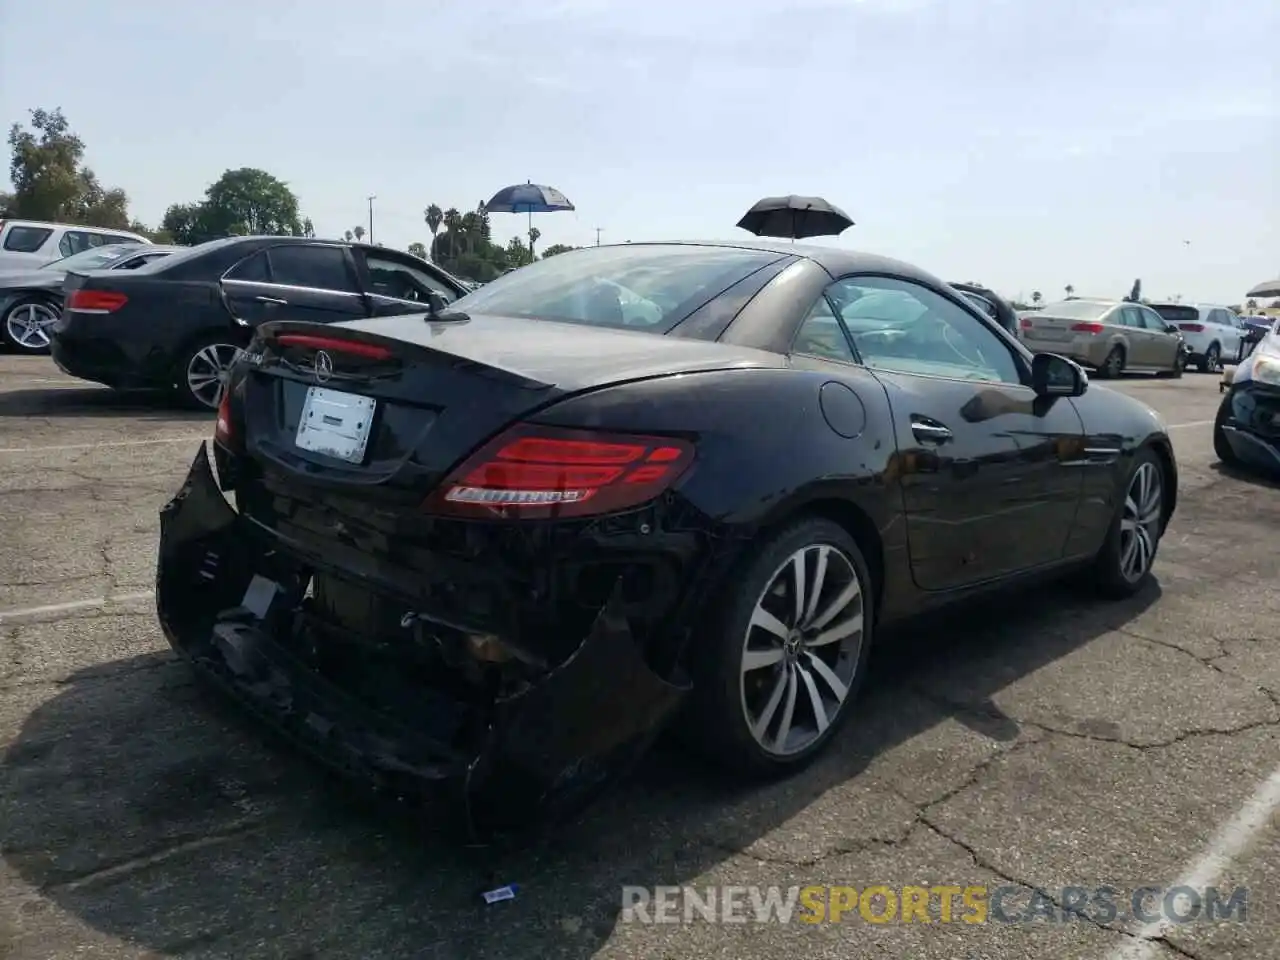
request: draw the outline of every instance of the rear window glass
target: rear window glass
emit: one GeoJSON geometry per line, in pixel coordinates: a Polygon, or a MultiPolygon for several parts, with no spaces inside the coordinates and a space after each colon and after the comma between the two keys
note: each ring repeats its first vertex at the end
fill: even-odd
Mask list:
{"type": "Polygon", "coordinates": [[[1039,315],[1043,316],[1085,320],[1099,318],[1114,306],[1110,303],[1101,303],[1093,301],[1074,300],[1051,303],[1044,306],[1041,310],[1029,313],[1029,317],[1039,315]]]}
{"type": "Polygon", "coordinates": [[[664,333],[737,282],[783,256],[777,252],[715,246],[638,244],[581,249],[540,261],[503,276],[460,299],[456,308],[462,311],[664,333]]]}
{"type": "Polygon", "coordinates": [[[1160,315],[1166,322],[1176,324],[1199,321],[1199,311],[1195,307],[1173,304],[1167,305],[1152,305],[1150,308],[1160,315]]]}
{"type": "Polygon", "coordinates": [[[3,248],[8,251],[20,253],[32,253],[39,250],[52,233],[52,229],[16,225],[11,227],[4,239],[3,248]]]}

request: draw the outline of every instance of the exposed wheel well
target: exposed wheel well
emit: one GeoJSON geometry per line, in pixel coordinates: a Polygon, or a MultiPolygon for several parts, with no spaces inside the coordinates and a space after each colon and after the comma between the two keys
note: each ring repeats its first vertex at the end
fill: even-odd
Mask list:
{"type": "Polygon", "coordinates": [[[769,526],[771,530],[805,516],[816,516],[825,518],[839,525],[855,540],[862,552],[872,579],[876,613],[880,611],[885,577],[885,564],[882,540],[873,522],[857,505],[847,500],[831,498],[810,501],[798,506],[796,510],[774,520],[769,526]]]}
{"type": "Polygon", "coordinates": [[[1168,494],[1164,497],[1163,510],[1163,522],[1166,527],[1176,507],[1177,494],[1176,487],[1176,469],[1170,448],[1164,441],[1153,441],[1149,446],[1159,459],[1165,482],[1165,489],[1168,494]]]}

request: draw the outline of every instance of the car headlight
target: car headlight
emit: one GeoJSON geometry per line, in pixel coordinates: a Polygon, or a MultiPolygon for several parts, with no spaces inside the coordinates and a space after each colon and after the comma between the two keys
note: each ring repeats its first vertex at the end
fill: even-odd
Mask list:
{"type": "Polygon", "coordinates": [[[1280,386],[1280,357],[1270,356],[1262,356],[1254,359],[1250,372],[1250,377],[1257,382],[1280,386]]]}

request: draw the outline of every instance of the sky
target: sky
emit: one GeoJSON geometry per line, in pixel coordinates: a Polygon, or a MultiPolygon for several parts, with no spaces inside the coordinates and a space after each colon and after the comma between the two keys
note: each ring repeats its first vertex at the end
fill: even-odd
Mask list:
{"type": "MultiPolygon", "coordinates": [[[[125,188],[135,217],[155,225],[171,203],[194,201],[227,168],[259,166],[289,183],[322,237],[368,223],[367,197],[374,194],[374,240],[396,247],[430,239],[421,212],[430,203],[470,210],[505,185],[530,180],[563,190],[577,211],[536,216],[541,246],[634,240],[748,237],[734,224],[757,198],[786,193],[823,196],[847,211],[856,225],[826,243],[898,257],[950,280],[978,280],[1010,296],[1127,293],[1135,277],[1149,296],[1237,304],[1248,287],[1280,274],[1280,8],[1274,0],[551,0],[522,4],[484,0],[270,0],[175,3],[170,0],[0,0],[0,122],[25,121],[28,109],[61,107],[87,146],[87,161],[105,185],[125,188]]],[[[492,215],[498,241],[525,229],[524,216],[492,215]]]]}

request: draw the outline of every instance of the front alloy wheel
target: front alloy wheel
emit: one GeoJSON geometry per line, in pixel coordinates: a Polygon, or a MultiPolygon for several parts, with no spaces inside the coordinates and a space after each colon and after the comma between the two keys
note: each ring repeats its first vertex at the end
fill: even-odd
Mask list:
{"type": "Polygon", "coordinates": [[[782,757],[804,752],[822,736],[843,707],[860,658],[864,621],[862,587],[851,559],[834,546],[819,544],[798,549],[780,566],[757,602],[743,641],[741,684],[742,705],[752,736],[765,752],[782,757]]]}
{"type": "Polygon", "coordinates": [[[1162,517],[1162,484],[1159,469],[1154,462],[1147,461],[1140,465],[1134,475],[1124,502],[1120,530],[1120,571],[1127,581],[1136,583],[1149,572],[1154,561],[1162,517]]]}

